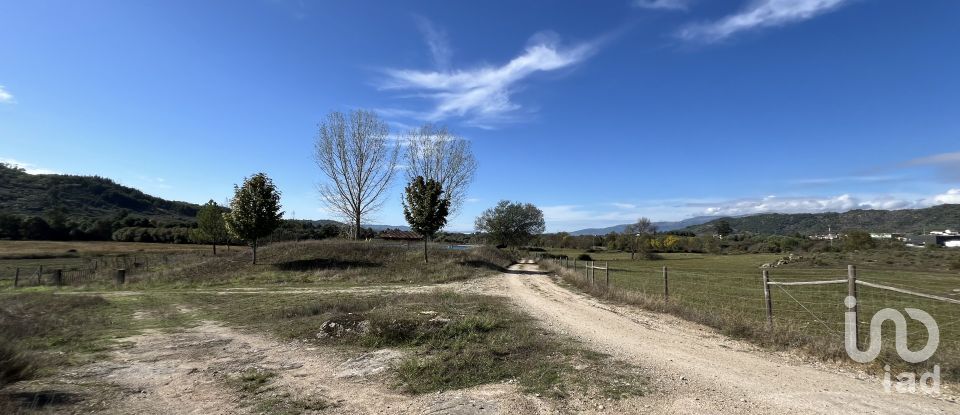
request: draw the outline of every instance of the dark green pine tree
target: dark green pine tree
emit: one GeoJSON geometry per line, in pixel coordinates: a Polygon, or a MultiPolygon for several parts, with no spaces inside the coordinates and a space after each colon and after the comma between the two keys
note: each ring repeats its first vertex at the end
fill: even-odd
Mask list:
{"type": "Polygon", "coordinates": [[[421,176],[417,176],[405,187],[405,199],[403,203],[404,215],[411,228],[423,237],[424,243],[424,261],[428,264],[428,257],[427,242],[434,237],[437,232],[445,226],[450,206],[450,200],[444,196],[444,192],[440,183],[431,179],[426,180],[421,176]]]}

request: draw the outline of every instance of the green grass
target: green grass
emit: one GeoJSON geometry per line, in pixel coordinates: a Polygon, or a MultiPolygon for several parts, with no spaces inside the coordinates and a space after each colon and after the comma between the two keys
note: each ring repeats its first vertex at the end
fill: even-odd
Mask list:
{"type": "MultiPolygon", "coordinates": [[[[733,337],[748,339],[765,346],[784,349],[799,348],[825,359],[844,359],[843,336],[844,299],[848,292],[845,284],[815,286],[771,287],[775,324],[771,330],[765,327],[765,305],[760,266],[783,258],[778,254],[710,255],[702,254],[661,254],[664,259],[635,261],[629,259],[629,253],[613,252],[589,253],[598,266],[609,263],[612,292],[605,292],[603,271],[597,271],[597,287],[585,281],[582,263],[578,261],[578,269],[567,274],[568,280],[595,294],[633,303],[655,310],[669,312],[712,326],[733,337]],[[664,302],[664,282],[662,268],[668,267],[669,301],[664,302]]],[[[769,270],[772,281],[804,281],[846,279],[846,264],[857,265],[860,280],[952,298],[960,298],[954,290],[960,289],[960,276],[941,262],[951,259],[923,251],[879,251],[821,254],[769,270]]],[[[866,321],[881,308],[903,309],[908,307],[919,308],[931,314],[940,324],[941,344],[930,364],[941,363],[945,378],[960,379],[960,305],[941,302],[860,286],[859,301],[862,321],[866,321]]],[[[926,333],[921,324],[908,318],[911,345],[915,350],[926,343],[926,333]]],[[[927,369],[926,365],[914,366],[901,364],[892,352],[878,361],[896,366],[927,369]]],[[[550,250],[551,254],[574,258],[582,252],[574,250],[550,250]]],[[[892,343],[894,338],[891,326],[884,325],[884,338],[892,343]]],[[[867,337],[866,323],[861,325],[861,336],[867,337]]]]}
{"type": "Polygon", "coordinates": [[[433,284],[467,279],[504,271],[514,260],[513,252],[484,247],[461,251],[449,250],[440,245],[431,246],[431,263],[423,264],[421,246],[336,240],[319,241],[284,242],[263,246],[258,254],[258,264],[253,266],[248,249],[238,249],[215,256],[205,251],[182,253],[146,253],[100,257],[72,257],[33,259],[0,259],[0,290],[12,290],[15,268],[20,267],[21,288],[36,285],[36,272],[42,264],[44,271],[42,283],[50,289],[53,269],[91,269],[94,260],[100,260],[96,273],[79,281],[74,281],[73,271],[65,271],[65,289],[96,290],[113,289],[114,262],[122,260],[127,271],[127,289],[140,290],[175,289],[206,287],[242,287],[337,286],[350,286],[374,284],[433,284]]]}
{"type": "Polygon", "coordinates": [[[99,296],[79,295],[59,295],[43,292],[0,294],[0,343],[6,343],[10,349],[18,353],[43,375],[62,368],[102,359],[105,353],[116,345],[115,340],[132,335],[146,328],[161,329],[188,325],[188,318],[177,311],[173,305],[165,299],[152,296],[127,296],[108,299],[99,296]],[[134,314],[139,311],[141,318],[134,318],[134,314]]]}

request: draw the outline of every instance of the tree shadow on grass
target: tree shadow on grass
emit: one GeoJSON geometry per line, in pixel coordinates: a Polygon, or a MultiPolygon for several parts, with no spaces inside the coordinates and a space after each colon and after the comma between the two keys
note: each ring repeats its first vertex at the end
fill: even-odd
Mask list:
{"type": "Polygon", "coordinates": [[[462,265],[469,267],[485,269],[502,272],[507,272],[507,269],[493,263],[487,261],[477,260],[466,260],[461,262],[462,265]]]}
{"type": "Polygon", "coordinates": [[[273,266],[284,271],[304,271],[324,269],[335,269],[364,268],[379,267],[384,265],[376,262],[361,260],[341,260],[326,258],[316,258],[312,259],[295,260],[275,263],[273,266]]]}
{"type": "Polygon", "coordinates": [[[519,275],[548,275],[552,273],[549,271],[541,270],[508,270],[507,273],[519,275]]]}

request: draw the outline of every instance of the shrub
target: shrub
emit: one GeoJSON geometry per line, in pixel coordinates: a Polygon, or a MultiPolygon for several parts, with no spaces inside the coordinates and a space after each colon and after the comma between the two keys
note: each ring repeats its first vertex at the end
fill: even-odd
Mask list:
{"type": "Polygon", "coordinates": [[[28,357],[17,349],[13,344],[0,338],[0,388],[7,384],[29,378],[34,373],[34,366],[28,357]]]}

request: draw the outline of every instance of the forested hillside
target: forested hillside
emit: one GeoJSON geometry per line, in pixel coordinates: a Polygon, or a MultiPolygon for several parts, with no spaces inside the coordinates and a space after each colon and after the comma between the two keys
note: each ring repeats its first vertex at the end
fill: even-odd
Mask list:
{"type": "Polygon", "coordinates": [[[940,205],[922,209],[886,210],[856,210],[840,213],[794,214],[763,214],[734,218],[718,219],[701,225],[691,226],[685,230],[697,233],[712,232],[720,221],[727,221],[735,232],[747,232],[761,234],[794,235],[798,233],[804,235],[826,234],[830,228],[835,232],[842,232],[853,229],[860,229],[872,232],[901,233],[919,233],[924,231],[950,229],[960,229],[960,205],[940,205]]]}

